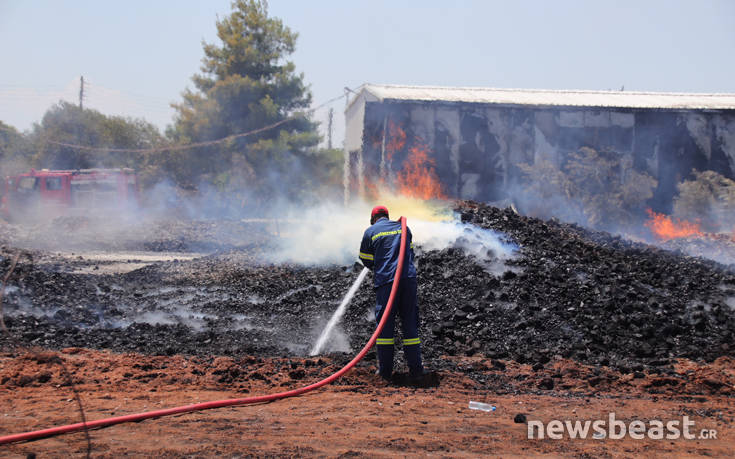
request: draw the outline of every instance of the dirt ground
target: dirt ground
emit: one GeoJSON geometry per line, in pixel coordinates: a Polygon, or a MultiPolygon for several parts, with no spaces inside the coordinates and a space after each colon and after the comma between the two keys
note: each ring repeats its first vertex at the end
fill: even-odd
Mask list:
{"type": "MultiPolygon", "coordinates": [[[[421,389],[387,385],[376,378],[374,360],[365,361],[334,384],[299,397],[265,404],[216,409],[119,425],[90,432],[92,457],[290,457],[311,456],[334,457],[472,457],[489,455],[507,457],[728,457],[735,447],[735,360],[724,357],[708,365],[680,360],[674,370],[686,382],[675,387],[672,379],[653,373],[622,374],[559,359],[541,368],[477,357],[446,357],[459,371],[440,371],[441,384],[439,388],[421,389]],[[619,420],[674,420],[686,415],[696,423],[692,431],[717,430],[717,439],[670,440],[596,439],[577,440],[527,439],[527,424],[513,422],[518,413],[533,421],[607,419],[611,411],[619,420]],[[485,402],[498,407],[492,413],[468,409],[469,400],[485,402]]],[[[58,362],[62,361],[73,377],[88,419],[92,420],[207,401],[273,393],[315,382],[337,370],[347,357],[300,359],[294,358],[150,356],[70,348],[57,352],[38,350],[0,356],[0,436],[79,422],[80,416],[74,396],[58,362]]],[[[27,443],[2,446],[0,452],[2,457],[78,457],[86,455],[87,445],[84,433],[74,433],[27,443]]]]}

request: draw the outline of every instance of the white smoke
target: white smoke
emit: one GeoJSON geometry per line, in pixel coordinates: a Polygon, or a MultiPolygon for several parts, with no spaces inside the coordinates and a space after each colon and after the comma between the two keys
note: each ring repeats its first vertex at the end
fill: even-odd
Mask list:
{"type": "MultiPolygon", "coordinates": [[[[280,237],[276,251],[268,255],[268,261],[275,263],[291,263],[303,265],[344,265],[354,263],[357,259],[362,236],[369,224],[371,204],[359,202],[349,206],[333,203],[329,203],[306,209],[286,209],[283,214],[287,216],[281,223],[280,237]]],[[[506,241],[501,233],[460,222],[459,216],[444,208],[442,215],[433,216],[424,208],[415,208],[418,217],[413,217],[410,208],[402,213],[389,208],[393,220],[402,215],[407,218],[407,224],[412,234],[414,245],[426,250],[439,250],[450,247],[458,248],[482,262],[498,261],[502,262],[512,258],[517,248],[512,242],[506,241]]]]}
{"type": "Polygon", "coordinates": [[[503,241],[504,237],[501,233],[460,222],[456,215],[452,221],[430,222],[419,220],[412,223],[412,232],[414,236],[414,242],[422,246],[426,250],[439,250],[452,246],[460,248],[467,254],[475,257],[480,260],[498,259],[505,260],[512,258],[517,248],[513,243],[503,241]]]}

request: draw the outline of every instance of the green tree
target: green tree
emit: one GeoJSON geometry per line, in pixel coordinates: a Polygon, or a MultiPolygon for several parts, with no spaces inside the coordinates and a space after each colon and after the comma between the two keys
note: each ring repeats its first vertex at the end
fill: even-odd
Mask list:
{"type": "Polygon", "coordinates": [[[20,133],[14,128],[0,121],[0,179],[13,174],[29,169],[30,165],[31,153],[26,137],[20,133]]]}
{"type": "Polygon", "coordinates": [[[632,169],[632,158],[610,151],[599,152],[589,147],[582,147],[576,152],[570,154],[564,169],[571,182],[575,185],[577,198],[581,203],[588,221],[593,227],[604,228],[633,225],[643,213],[646,201],[652,197],[657,181],[648,175],[632,169]]]}
{"type": "Polygon", "coordinates": [[[163,138],[156,127],[144,120],[105,115],[93,109],[81,109],[76,105],[62,101],[46,112],[41,122],[35,124],[28,140],[33,150],[32,165],[38,168],[65,169],[79,169],[95,167],[129,167],[140,169],[145,163],[146,157],[141,152],[118,152],[113,149],[150,149],[162,144],[163,138]],[[94,146],[94,149],[85,149],[60,144],[94,146]]]}
{"type": "Polygon", "coordinates": [[[545,209],[544,218],[553,215],[581,221],[596,228],[607,229],[634,226],[644,212],[646,201],[652,197],[657,181],[648,175],[637,171],[633,168],[631,158],[611,151],[600,152],[584,146],[577,151],[570,153],[559,168],[549,161],[541,161],[532,165],[524,164],[520,166],[529,185],[527,189],[540,209],[545,209]]]}
{"type": "Polygon", "coordinates": [[[674,201],[674,215],[683,220],[700,222],[704,230],[709,232],[724,231],[732,231],[735,226],[735,182],[714,171],[701,171],[693,170],[694,179],[681,182],[677,186],[679,194],[674,201]]]}
{"type": "Polygon", "coordinates": [[[203,142],[254,130],[282,122],[277,128],[222,143],[166,154],[171,166],[178,165],[171,173],[180,185],[194,187],[203,181],[217,186],[223,191],[234,191],[246,187],[263,197],[283,192],[289,199],[298,196],[306,185],[303,166],[312,160],[318,139],[315,123],[307,116],[297,114],[311,105],[311,97],[302,74],[296,74],[294,64],[286,59],[294,51],[297,35],[276,18],[269,17],[266,3],[253,0],[235,0],[232,4],[232,14],[217,22],[218,45],[205,43],[201,72],[192,78],[197,91],[185,90],[182,102],[173,106],[178,111],[174,124],[167,133],[177,143],[203,142]]]}
{"type": "Polygon", "coordinates": [[[524,204],[524,210],[531,215],[547,219],[555,216],[568,220],[576,221],[584,218],[581,204],[576,199],[576,188],[565,173],[552,162],[546,159],[538,159],[532,164],[521,163],[519,167],[523,173],[525,185],[522,196],[530,198],[524,204]]]}

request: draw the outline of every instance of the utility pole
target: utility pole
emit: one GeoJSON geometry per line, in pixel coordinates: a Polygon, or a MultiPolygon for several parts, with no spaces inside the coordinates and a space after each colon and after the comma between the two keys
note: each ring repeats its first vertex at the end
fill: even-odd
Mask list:
{"type": "Polygon", "coordinates": [[[83,110],[84,87],[84,80],[83,76],[80,76],[80,83],[79,102],[79,106],[80,110],[83,110]]]}
{"type": "Polygon", "coordinates": [[[332,150],[332,138],[333,120],[333,116],[334,112],[333,108],[330,108],[328,114],[328,149],[332,150]]]}

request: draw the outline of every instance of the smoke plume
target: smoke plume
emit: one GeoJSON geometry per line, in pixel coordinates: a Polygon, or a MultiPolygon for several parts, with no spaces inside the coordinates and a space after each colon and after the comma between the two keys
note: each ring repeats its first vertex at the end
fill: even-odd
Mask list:
{"type": "Polygon", "coordinates": [[[306,265],[352,264],[356,261],[362,236],[368,226],[372,207],[379,204],[387,206],[392,220],[404,215],[413,238],[414,245],[424,250],[439,250],[450,247],[459,248],[488,267],[494,263],[500,263],[511,258],[517,248],[512,242],[505,240],[503,234],[462,223],[457,215],[453,213],[448,201],[426,201],[382,193],[382,198],[372,203],[358,200],[346,206],[340,203],[326,203],[309,208],[295,209],[291,208],[283,209],[283,214],[287,216],[283,222],[277,250],[269,256],[269,261],[276,263],[292,263],[306,265]]]}

